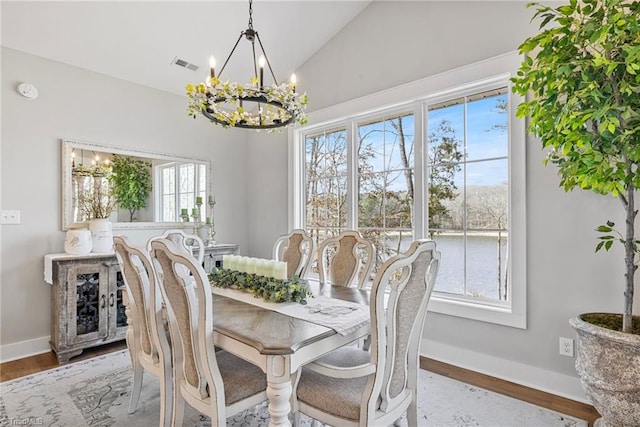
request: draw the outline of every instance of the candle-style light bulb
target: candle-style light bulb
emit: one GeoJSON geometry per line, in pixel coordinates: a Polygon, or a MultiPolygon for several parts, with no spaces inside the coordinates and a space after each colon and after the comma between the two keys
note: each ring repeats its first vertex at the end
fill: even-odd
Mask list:
{"type": "Polygon", "coordinates": [[[264,68],[266,64],[266,59],[264,55],[261,55],[258,61],[259,67],[259,78],[260,86],[262,89],[263,85],[263,82],[264,68]]]}
{"type": "Polygon", "coordinates": [[[210,69],[210,77],[213,79],[215,76],[215,71],[216,61],[214,56],[212,54],[209,59],[210,69]]]}
{"type": "Polygon", "coordinates": [[[297,81],[297,77],[295,73],[292,73],[290,78],[290,82],[293,88],[294,92],[295,92],[297,81]]]}

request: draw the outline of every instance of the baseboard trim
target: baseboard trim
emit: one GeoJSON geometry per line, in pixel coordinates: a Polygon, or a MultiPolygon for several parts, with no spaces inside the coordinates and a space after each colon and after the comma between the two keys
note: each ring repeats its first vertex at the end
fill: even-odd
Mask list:
{"type": "Polygon", "coordinates": [[[51,351],[50,342],[50,336],[42,337],[4,345],[0,346],[0,363],[7,362],[32,356],[44,353],[51,351]]]}
{"type": "Polygon", "coordinates": [[[591,405],[562,397],[532,388],[476,372],[422,356],[420,360],[420,368],[443,376],[498,393],[570,416],[587,421],[589,427],[592,427],[600,415],[591,405]]]}
{"type": "Polygon", "coordinates": [[[422,356],[493,377],[576,401],[588,404],[590,403],[581,386],[579,378],[513,361],[434,341],[423,339],[422,346],[422,356]]]}

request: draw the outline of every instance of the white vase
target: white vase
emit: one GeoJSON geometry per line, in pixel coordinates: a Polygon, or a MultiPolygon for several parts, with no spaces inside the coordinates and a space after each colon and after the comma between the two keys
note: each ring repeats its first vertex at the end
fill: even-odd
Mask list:
{"type": "Polygon", "coordinates": [[[66,234],[65,239],[64,249],[67,254],[76,255],[86,255],[90,253],[93,248],[91,231],[88,229],[69,229],[66,234]]]}
{"type": "Polygon", "coordinates": [[[93,247],[91,252],[98,253],[102,253],[113,252],[113,239],[112,224],[109,219],[92,219],[89,224],[89,228],[91,232],[93,247]]]}

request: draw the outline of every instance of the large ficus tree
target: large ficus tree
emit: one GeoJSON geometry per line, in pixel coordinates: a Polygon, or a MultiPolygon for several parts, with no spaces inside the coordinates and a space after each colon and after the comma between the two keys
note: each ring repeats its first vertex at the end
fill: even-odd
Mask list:
{"type": "Polygon", "coordinates": [[[546,161],[558,166],[562,186],[567,192],[575,187],[618,198],[626,212],[625,229],[618,232],[611,220],[598,228],[600,242],[595,249],[609,249],[615,240],[621,242],[625,249],[626,278],[623,331],[631,333],[634,278],[638,248],[634,224],[637,213],[633,194],[640,184],[640,62],[640,2],[625,0],[571,0],[568,4],[553,8],[536,3],[527,5],[537,8],[533,19],[541,19],[540,32],[524,41],[520,47],[520,53],[527,55],[516,77],[512,79],[514,92],[529,98],[518,106],[517,113],[519,117],[530,116],[528,130],[541,139],[543,147],[549,149],[546,161]]]}

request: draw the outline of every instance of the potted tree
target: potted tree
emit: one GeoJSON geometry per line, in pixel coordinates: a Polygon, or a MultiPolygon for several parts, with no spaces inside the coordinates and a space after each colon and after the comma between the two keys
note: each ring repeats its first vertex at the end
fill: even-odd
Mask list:
{"type": "Polygon", "coordinates": [[[578,334],[577,370],[586,393],[602,417],[596,424],[608,426],[640,426],[640,318],[633,315],[634,274],[637,268],[639,245],[635,230],[635,190],[640,187],[640,2],[625,0],[570,0],[568,4],[554,8],[535,3],[527,5],[537,8],[533,19],[541,19],[540,32],[524,41],[519,48],[521,53],[527,55],[516,76],[512,79],[514,92],[529,98],[518,106],[517,113],[519,117],[529,116],[528,130],[541,139],[543,148],[549,149],[546,161],[558,166],[561,186],[567,191],[578,188],[616,197],[621,203],[626,215],[624,226],[619,228],[609,220],[596,229],[599,234],[596,250],[608,250],[618,242],[624,246],[625,262],[625,287],[614,288],[625,296],[623,314],[592,313],[579,316],[569,321],[578,334]]]}
{"type": "Polygon", "coordinates": [[[134,216],[136,211],[146,207],[148,198],[152,188],[151,173],[151,163],[143,160],[137,159],[127,156],[113,155],[112,160],[112,173],[109,178],[118,207],[129,210],[129,221],[134,221],[134,216]]]}

